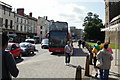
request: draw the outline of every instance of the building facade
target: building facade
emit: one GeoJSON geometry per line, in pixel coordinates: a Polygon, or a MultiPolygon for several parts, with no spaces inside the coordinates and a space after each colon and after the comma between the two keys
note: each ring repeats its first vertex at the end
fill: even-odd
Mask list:
{"type": "Polygon", "coordinates": [[[72,26],[71,25],[70,30],[71,39],[77,39],[75,40],[82,39],[84,38],[82,38],[83,30],[81,29],[76,29],[76,27],[72,26]]]}
{"type": "Polygon", "coordinates": [[[15,30],[15,25],[14,24],[15,20],[14,22],[15,18],[15,14],[16,13],[12,12],[12,6],[0,1],[0,26],[3,32],[4,31],[5,31],[9,34],[13,34],[15,30]]]}
{"type": "MultiPolygon", "coordinates": [[[[105,27],[108,28],[111,26],[112,19],[118,16],[119,14],[120,16],[120,1],[118,0],[105,0],[105,20],[106,24],[105,22],[105,27]]],[[[118,33],[120,32],[118,31],[114,31],[106,30],[105,33],[105,41],[110,41],[110,43],[115,44],[115,43],[114,39],[118,36],[114,36],[118,33]]]]}
{"type": "Polygon", "coordinates": [[[51,23],[51,21],[47,20],[47,16],[43,16],[45,17],[38,17],[37,28],[37,36],[39,36],[40,40],[41,43],[42,39],[46,38],[46,35],[49,31],[49,26],[51,23]]]}

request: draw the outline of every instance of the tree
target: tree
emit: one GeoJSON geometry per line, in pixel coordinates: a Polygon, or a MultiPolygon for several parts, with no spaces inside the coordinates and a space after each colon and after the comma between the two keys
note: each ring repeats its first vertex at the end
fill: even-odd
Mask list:
{"type": "Polygon", "coordinates": [[[99,15],[95,14],[91,13],[93,12],[88,12],[86,18],[85,16],[83,26],[85,27],[84,30],[84,35],[85,39],[93,40],[97,41],[95,40],[99,40],[104,41],[105,36],[105,32],[101,32],[100,28],[104,28],[104,26],[101,19],[99,19],[99,15]]]}

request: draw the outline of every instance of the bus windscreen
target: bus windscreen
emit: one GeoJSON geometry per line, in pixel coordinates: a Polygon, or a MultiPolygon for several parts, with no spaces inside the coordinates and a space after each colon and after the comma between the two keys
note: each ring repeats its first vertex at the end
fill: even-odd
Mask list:
{"type": "Polygon", "coordinates": [[[65,43],[66,45],[67,37],[66,39],[67,35],[67,32],[52,32],[48,35],[50,35],[50,39],[49,44],[51,47],[64,47],[65,43]]]}

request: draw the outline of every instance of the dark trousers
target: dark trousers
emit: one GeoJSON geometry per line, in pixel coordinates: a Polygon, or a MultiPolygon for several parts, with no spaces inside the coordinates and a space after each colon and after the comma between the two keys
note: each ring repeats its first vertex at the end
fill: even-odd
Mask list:
{"type": "Polygon", "coordinates": [[[66,53],[65,58],[65,63],[70,63],[70,53],[66,53]]]}
{"type": "Polygon", "coordinates": [[[97,58],[95,56],[93,59],[94,67],[96,67],[97,58]]]}
{"type": "Polygon", "coordinates": [[[100,69],[100,80],[109,80],[109,69],[100,69]]]}

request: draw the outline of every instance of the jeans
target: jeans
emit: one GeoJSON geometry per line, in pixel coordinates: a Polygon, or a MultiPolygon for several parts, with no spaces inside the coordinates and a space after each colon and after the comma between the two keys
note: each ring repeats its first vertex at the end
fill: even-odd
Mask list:
{"type": "Polygon", "coordinates": [[[65,58],[65,63],[70,63],[70,54],[68,53],[66,53],[65,58]]]}
{"type": "Polygon", "coordinates": [[[96,64],[97,60],[96,56],[92,59],[94,59],[93,62],[94,60],[93,64],[94,62],[94,67],[96,67],[96,64]]]}
{"type": "Polygon", "coordinates": [[[109,69],[100,69],[100,80],[109,80],[109,69]]]}

